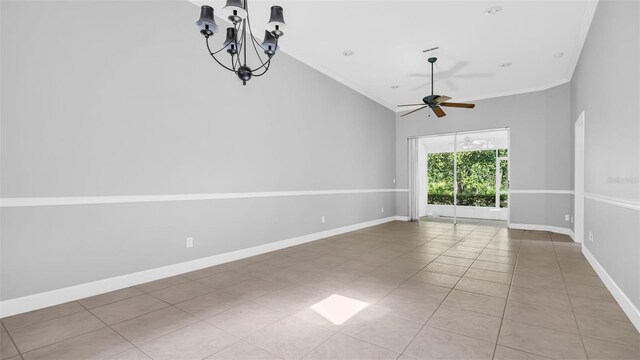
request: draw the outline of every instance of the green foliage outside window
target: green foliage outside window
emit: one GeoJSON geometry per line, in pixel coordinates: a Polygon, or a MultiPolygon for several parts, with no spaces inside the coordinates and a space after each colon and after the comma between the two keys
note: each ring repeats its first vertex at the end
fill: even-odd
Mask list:
{"type": "MultiPolygon", "coordinates": [[[[496,150],[481,150],[479,151],[465,151],[457,152],[457,194],[458,205],[471,206],[495,207],[496,169],[496,150]]],[[[454,205],[453,153],[434,153],[428,155],[428,204],[454,205]]],[[[501,190],[506,192],[507,180],[507,161],[500,161],[500,167],[502,171],[501,182],[501,190]]],[[[500,207],[507,207],[507,194],[500,194],[500,207]]],[[[506,156],[506,149],[498,150],[499,157],[506,156]]]]}

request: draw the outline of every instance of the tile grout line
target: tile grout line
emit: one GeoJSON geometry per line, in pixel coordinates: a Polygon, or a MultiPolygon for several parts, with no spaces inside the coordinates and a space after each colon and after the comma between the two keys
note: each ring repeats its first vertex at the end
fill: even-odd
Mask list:
{"type": "MultiPolygon", "coordinates": [[[[163,302],[167,304],[165,307],[143,314],[124,320],[112,325],[117,325],[127,321],[135,319],[152,313],[158,311],[171,307],[175,308],[180,311],[184,312],[192,316],[193,315],[186,312],[163,300],[156,297],[149,293],[134,286],[132,286],[143,293],[121,299],[109,302],[101,305],[94,308],[93,309],[112,304],[146,294],[163,302]]],[[[19,355],[20,355],[59,343],[92,333],[99,330],[104,329],[102,328],[98,329],[74,336],[58,341],[33,349],[23,353],[15,344],[11,335],[6,327],[2,324],[10,338],[17,350],[19,355]]],[[[139,347],[132,343],[125,337],[117,331],[110,325],[105,322],[91,311],[92,309],[88,308],[77,300],[73,301],[79,304],[83,309],[95,317],[101,322],[105,325],[105,327],[110,329],[121,337],[135,348],[139,349],[140,351],[144,353],[139,347]]],[[[37,324],[48,321],[59,319],[63,317],[75,314],[82,312],[80,311],[74,313],[58,316],[41,322],[35,323],[37,324]]],[[[365,276],[370,273],[383,266],[387,263],[396,258],[394,258],[384,263],[367,273],[363,274],[360,278],[365,276]]],[[[194,324],[191,324],[176,330],[170,332],[169,334],[177,331],[194,324]]],[[[206,320],[194,317],[200,321],[197,322],[206,322],[206,320]]],[[[215,291],[221,290],[223,289],[219,289],[208,293],[210,294],[215,291]]],[[[194,280],[186,279],[192,282],[197,282],[194,280]]],[[[148,341],[149,342],[156,340],[157,338],[148,341]]],[[[408,249],[405,253],[411,250],[412,249],[408,249]]],[[[158,337],[158,338],[164,336],[168,334],[163,335],[158,337]]],[[[124,351],[128,351],[132,348],[130,348],[124,351]]],[[[208,324],[215,327],[214,325],[207,323],[208,324]]],[[[173,286],[180,285],[181,284],[177,284],[173,286]]],[[[101,293],[96,296],[102,295],[101,293]]],[[[172,286],[166,287],[168,288],[172,286]]],[[[223,331],[225,330],[219,329],[223,331]]]]}
{"type": "MultiPolygon", "coordinates": [[[[164,310],[170,308],[174,308],[179,311],[183,312],[197,319],[198,321],[173,330],[170,332],[149,340],[140,345],[142,345],[154,341],[162,337],[173,333],[198,323],[205,322],[204,320],[196,317],[183,310],[176,307],[172,304],[166,303],[169,305],[162,308],[124,320],[112,325],[117,325],[132,320],[151,314],[158,311],[164,310]]],[[[113,331],[130,344],[132,345],[132,347],[120,353],[109,356],[109,358],[122,353],[129,351],[134,348],[138,350],[153,360],[152,356],[145,352],[142,348],[137,345],[133,343],[127,338],[117,331],[113,326],[108,324],[96,315],[89,309],[80,304],[84,308],[90,313],[102,322],[105,326],[113,331]]],[[[130,298],[119,300],[120,301],[130,299],[130,298]]],[[[236,343],[237,341],[229,345],[230,346],[236,343]]],[[[214,325],[206,323],[212,327],[214,325]]],[[[159,298],[158,300],[162,301],[167,303],[159,298]]],[[[219,329],[223,332],[225,330],[219,329]]],[[[207,356],[213,355],[212,353],[207,356]]],[[[148,293],[142,291],[146,294],[148,293]]],[[[150,293],[149,295],[153,297],[150,293]]],[[[111,304],[116,302],[112,302],[111,304]]],[[[81,336],[86,334],[82,334],[81,336]]],[[[65,341],[70,339],[66,339],[65,341]]]]}
{"type": "MultiPolygon", "coordinates": [[[[91,314],[100,321],[108,328],[114,332],[132,346],[132,348],[138,348],[144,354],[148,356],[148,355],[125,337],[114,329],[100,318],[97,316],[86,307],[82,304],[78,302],[85,310],[91,314]]],[[[123,354],[123,352],[131,350],[131,348],[128,349],[122,352],[123,354]]],[[[118,354],[115,354],[111,356],[114,356],[118,354]]],[[[63,341],[70,340],[68,339],[67,339],[63,341]]],[[[127,299],[122,299],[125,300],[127,299]]]]}
{"type": "MultiPolygon", "coordinates": [[[[373,344],[367,341],[341,332],[340,330],[348,325],[357,316],[355,316],[347,320],[343,325],[341,329],[337,330],[330,336],[301,357],[302,358],[308,355],[314,351],[321,346],[338,333],[342,335],[350,337],[356,339],[392,352],[397,353],[396,351],[383,347],[379,345],[373,344]]],[[[360,279],[382,267],[386,264],[392,261],[410,251],[420,246],[425,245],[423,244],[415,246],[399,255],[380,265],[368,272],[353,280],[352,282],[360,279]]],[[[390,294],[407,281],[408,279],[398,285],[380,299],[373,303],[376,303],[390,294]]],[[[426,264],[423,268],[433,261],[433,259],[426,264]]],[[[401,356],[400,352],[397,357],[401,356]]],[[[351,283],[344,285],[346,286],[351,283]]],[[[420,271],[419,269],[416,273],[420,271]]],[[[304,321],[304,319],[299,319],[304,321]]],[[[319,326],[321,325],[313,324],[319,326]]]]}
{"type": "MultiPolygon", "coordinates": [[[[7,334],[7,335],[14,346],[16,350],[21,357],[22,353],[20,349],[17,347],[16,343],[6,327],[4,323],[0,322],[0,326],[2,326],[7,334]]],[[[1,357],[1,353],[0,355],[1,357]]]]}
{"type": "MultiPolygon", "coordinates": [[[[319,347],[325,343],[336,334],[339,333],[370,344],[392,352],[397,353],[395,350],[392,350],[376,344],[372,344],[367,341],[341,332],[341,329],[336,331],[330,336],[308,352],[303,355],[303,357],[308,355],[314,351],[319,347]]],[[[382,264],[370,271],[366,273],[354,280],[358,280],[382,267],[386,264],[392,261],[416,248],[421,246],[438,237],[444,233],[435,237],[424,242],[423,244],[415,246],[400,254],[392,258],[388,261],[382,264]]],[[[439,255],[437,257],[430,261],[408,278],[404,281],[399,284],[380,299],[374,302],[374,304],[376,303],[390,294],[412,278],[414,275],[423,269],[435,260],[439,255]]],[[[344,324],[343,328],[353,320],[355,319],[355,315],[354,317],[350,319],[344,324]]],[[[398,353],[398,357],[402,355],[402,352],[398,353]]],[[[462,240],[461,238],[456,244],[462,240]]],[[[452,244],[447,250],[453,246],[452,244]]],[[[413,340],[413,338],[409,343],[413,340]]]]}
{"type": "MultiPolygon", "coordinates": [[[[379,345],[372,344],[368,342],[358,338],[354,338],[355,337],[343,333],[338,330],[334,330],[311,322],[306,320],[297,318],[292,314],[285,313],[271,307],[267,305],[256,303],[256,304],[267,307],[275,311],[281,312],[287,316],[284,317],[292,317],[294,318],[312,325],[321,327],[324,329],[329,330],[333,332],[329,337],[321,342],[316,346],[312,349],[303,355],[303,357],[306,356],[314,351],[334,336],[339,333],[342,335],[348,336],[353,338],[370,344],[384,349],[396,353],[398,353],[390,349],[385,348],[379,345]]],[[[414,246],[401,254],[392,258],[369,271],[356,278],[354,278],[351,282],[358,280],[373,272],[382,267],[386,264],[392,261],[398,257],[420,246],[425,245],[423,244],[414,246]]],[[[273,355],[272,353],[256,344],[249,342],[250,345],[256,346],[264,350],[273,355]]],[[[385,297],[396,289],[404,283],[404,282],[397,286],[383,297],[385,297]]],[[[364,254],[353,259],[354,260],[363,256],[373,251],[373,249],[364,254]]],[[[353,318],[347,321],[343,326],[343,327],[347,325],[353,318]]],[[[254,333],[269,326],[269,325],[255,331],[254,333]]],[[[432,260],[426,264],[423,268],[427,266],[432,260]]],[[[347,260],[345,263],[349,262],[351,260],[347,260]]],[[[349,284],[345,284],[346,287],[349,284]]],[[[249,302],[253,302],[251,299],[249,302]]],[[[282,256],[287,256],[286,254],[282,256]]],[[[420,271],[419,269],[416,273],[420,271]]],[[[229,310],[225,310],[224,312],[229,310]]]]}
{"type": "Polygon", "coordinates": [[[522,245],[522,236],[519,240],[518,250],[516,256],[516,260],[513,268],[513,272],[509,284],[509,290],[507,293],[507,297],[505,298],[505,302],[501,318],[500,326],[499,326],[493,353],[492,359],[495,359],[496,352],[502,330],[503,325],[507,307],[508,306],[509,296],[510,296],[516,269],[520,256],[521,249],[522,245]]]}
{"type": "Polygon", "coordinates": [[[588,359],[588,355],[581,331],[576,317],[571,298],[569,295],[569,293],[564,276],[564,272],[560,263],[556,249],[554,244],[552,244],[556,260],[558,265],[565,289],[567,293],[567,298],[569,301],[569,303],[574,320],[582,346],[585,355],[588,359]]]}
{"type": "MultiPolygon", "coordinates": [[[[16,348],[21,356],[28,353],[53,345],[66,341],[80,337],[103,329],[109,327],[109,326],[87,309],[81,304],[78,304],[84,308],[84,310],[69,314],[60,316],[50,319],[29,325],[23,326],[23,327],[41,324],[46,322],[55,320],[60,319],[64,317],[73,315],[81,313],[84,311],[86,311],[90,314],[95,317],[106,326],[100,328],[76,335],[60,340],[23,352],[16,346],[16,348]]],[[[13,342],[13,339],[7,329],[7,332],[13,342]]]]}
{"type": "MultiPolygon", "coordinates": [[[[445,248],[447,249],[440,253],[436,257],[429,261],[423,266],[412,273],[411,267],[405,275],[410,274],[406,279],[393,288],[379,299],[375,300],[372,304],[375,304],[387,297],[401,286],[409,281],[418,273],[424,270],[430,264],[434,262],[439,258],[443,256],[447,257],[448,256],[459,258],[454,255],[445,255],[445,253],[455,247],[460,245],[461,242],[476,238],[470,235],[480,226],[475,226],[475,228],[459,239],[455,239],[455,237],[451,240],[456,240],[455,242],[445,248]]],[[[415,240],[420,242],[420,245],[416,245],[410,248],[405,249],[399,248],[404,251],[377,266],[371,270],[353,279],[344,285],[346,286],[351,283],[369,275],[406,254],[410,253],[417,248],[437,239],[442,236],[452,236],[447,234],[453,230],[449,229],[431,238],[427,236],[422,237],[420,232],[414,232],[419,237],[415,240]],[[427,239],[424,242],[423,239],[427,239]]],[[[422,325],[416,334],[412,338],[402,351],[402,352],[406,351],[407,347],[414,341],[418,333],[427,326],[427,324],[433,316],[443,304],[446,299],[451,293],[457,285],[465,276],[474,264],[479,261],[487,261],[487,262],[503,264],[504,263],[496,262],[489,260],[479,260],[478,258],[496,238],[498,231],[493,232],[493,236],[481,249],[477,254],[470,265],[466,267],[465,271],[456,282],[449,290],[446,295],[426,321],[422,325]]],[[[383,348],[396,354],[397,352],[379,345],[377,345],[341,332],[341,329],[335,330],[331,329],[333,333],[326,339],[309,352],[312,352],[333,337],[338,333],[359,340],[377,347],[383,348]]],[[[191,316],[193,315],[175,306],[177,304],[169,304],[162,308],[124,320],[113,325],[117,325],[127,321],[132,320],[159,311],[171,308],[174,308],[191,316]]],[[[172,331],[167,334],[161,335],[144,343],[147,343],[153,341],[161,337],[171,334],[184,328],[199,323],[204,323],[222,331],[226,333],[228,332],[223,329],[219,328],[203,319],[196,317],[195,318],[199,320],[193,323],[172,331]]],[[[146,354],[142,350],[119,333],[110,325],[106,324],[102,319],[98,318],[106,327],[110,329],[123,338],[132,345],[132,347],[118,354],[126,352],[135,348],[146,354]]],[[[243,337],[238,337],[232,334],[229,334],[237,340],[208,356],[210,356],[226,349],[241,341],[245,341],[243,337]]],[[[67,339],[52,343],[39,348],[28,351],[32,351],[61,342],[76,338],[100,330],[99,328],[95,330],[86,333],[71,337],[67,339]]],[[[393,245],[386,241],[381,241],[376,242],[376,249],[380,249],[393,245]]],[[[502,318],[498,333],[498,337],[494,346],[494,351],[493,355],[495,358],[495,352],[497,348],[497,344],[502,326],[502,321],[505,315],[505,311],[503,310],[502,318]]],[[[139,294],[134,296],[129,297],[104,304],[98,307],[104,306],[129,299],[138,296],[143,295],[139,294]]],[[[340,264],[344,264],[359,258],[376,250],[375,249],[363,254],[355,258],[347,260],[340,264]]],[[[203,296],[217,291],[221,291],[229,287],[237,285],[237,284],[222,288],[213,290],[213,291],[197,296],[203,296]]],[[[135,288],[139,290],[144,294],[147,294],[166,303],[165,301],[155,296],[148,292],[135,287],[135,288]]],[[[76,302],[87,312],[97,317],[92,311],[77,301],[76,302]]],[[[551,240],[556,258],[556,263],[559,264],[559,260],[555,245],[551,240]]],[[[516,260],[516,264],[514,264],[514,270],[518,261],[521,249],[521,242],[518,249],[516,260]]],[[[176,284],[174,285],[154,290],[152,291],[157,291],[181,285],[182,284],[176,284]]],[[[511,273],[511,279],[509,283],[509,290],[511,289],[513,282],[514,273],[511,273]]],[[[243,305],[238,303],[238,305],[220,312],[223,313],[243,305]]],[[[319,325],[303,319],[298,319],[318,327],[319,325]]],[[[388,239],[391,234],[387,234],[378,238],[384,239],[388,239]]],[[[65,316],[74,315],[70,314],[59,316],[48,320],[54,320],[65,316]]],[[[484,269],[479,270],[501,273],[503,273],[499,271],[484,269]]],[[[510,290],[505,300],[505,310],[507,305],[510,290]]],[[[251,279],[263,280],[262,279],[247,275],[251,279]]],[[[564,273],[561,272],[564,284],[566,290],[566,282],[564,282],[564,273]]],[[[10,340],[15,344],[10,334],[7,329],[10,340]]],[[[283,313],[287,316],[294,317],[293,314],[283,313]]],[[[190,282],[199,282],[196,280],[186,279],[190,282]]],[[[494,283],[496,282],[480,279],[476,279],[494,283]]],[[[450,333],[457,334],[457,333],[445,330],[442,330],[450,333]]],[[[294,286],[299,282],[296,282],[289,284],[294,286]]],[[[285,269],[296,265],[292,265],[290,266],[284,266],[285,269]]],[[[577,319],[574,312],[574,319],[576,319],[576,326],[577,324],[577,319]]],[[[20,350],[16,347],[18,353],[21,354],[20,350]]],[[[284,254],[281,256],[293,257],[284,254]]],[[[254,302],[249,300],[245,303],[254,302]]],[[[433,286],[439,286],[434,284],[429,284],[433,286]]],[[[252,345],[255,346],[253,343],[247,342],[252,345]]],[[[327,269],[332,268],[329,265],[327,269]]],[[[230,269],[228,271],[236,272],[230,269]]],[[[324,269],[317,271],[325,271],[324,269]]],[[[188,299],[181,302],[191,300],[188,299]]],[[[115,356],[116,354],[112,354],[111,356],[115,356]]],[[[3,323],[2,326],[6,329],[3,323]]],[[[483,240],[479,238],[476,240],[483,240]]],[[[214,273],[210,276],[216,275],[214,273]]],[[[464,290],[459,291],[468,292],[464,290]]],[[[350,321],[345,324],[346,326],[350,321]]],[[[260,261],[255,263],[261,263],[260,261]]],[[[490,296],[489,294],[484,296],[490,296]]],[[[269,306],[260,304],[263,306],[269,306]]],[[[520,242],[523,240],[519,239],[520,242]]],[[[412,236],[414,235],[412,231],[412,236]]],[[[245,275],[247,274],[239,273],[245,275]]],[[[265,349],[265,351],[270,352],[265,349]]],[[[572,310],[573,312],[573,305],[572,310]]],[[[584,342],[583,347],[584,349],[584,342]]]]}
{"type": "MultiPolygon", "coordinates": [[[[401,354],[403,354],[415,339],[418,335],[427,325],[433,316],[440,308],[446,299],[451,293],[455,287],[464,276],[469,269],[470,269],[471,265],[470,265],[451,288],[447,294],[438,305],[433,312],[416,333],[407,344],[402,351],[401,354]]],[[[473,232],[473,230],[448,248],[448,250],[456,245],[466,238],[469,234],[473,232]]],[[[491,241],[484,246],[482,251],[486,248],[491,241]]],[[[445,253],[443,252],[442,254],[438,255],[438,257],[445,253]]],[[[492,238],[492,240],[495,236],[495,233],[492,238]]],[[[476,257],[480,255],[481,251],[476,257]]],[[[479,226],[476,226],[475,230],[479,226]]],[[[459,335],[461,334],[453,333],[459,335]]]]}

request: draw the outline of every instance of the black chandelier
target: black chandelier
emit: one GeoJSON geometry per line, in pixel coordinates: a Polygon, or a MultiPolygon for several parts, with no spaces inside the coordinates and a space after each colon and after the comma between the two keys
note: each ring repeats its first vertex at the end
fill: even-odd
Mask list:
{"type": "Polygon", "coordinates": [[[211,56],[218,64],[226,69],[235,73],[242,81],[244,86],[252,78],[264,75],[269,69],[272,58],[278,49],[278,39],[284,35],[283,31],[286,26],[283,15],[283,8],[279,6],[272,6],[270,19],[266,27],[263,43],[258,43],[252,32],[249,14],[246,0],[231,0],[228,0],[222,10],[234,27],[227,27],[226,38],[221,49],[214,52],[210,49],[209,38],[219,29],[214,19],[214,9],[206,5],[202,5],[200,18],[196,23],[205,39],[207,48],[211,56]],[[260,64],[252,70],[247,64],[247,54],[249,47],[253,48],[260,64]],[[215,56],[224,50],[230,55],[230,67],[224,64],[215,56]],[[259,48],[266,54],[266,60],[261,56],[259,48]]]}

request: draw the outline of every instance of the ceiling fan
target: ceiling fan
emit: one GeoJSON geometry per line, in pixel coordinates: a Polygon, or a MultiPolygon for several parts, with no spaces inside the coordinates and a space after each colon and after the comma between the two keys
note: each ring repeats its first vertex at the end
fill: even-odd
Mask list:
{"type": "Polygon", "coordinates": [[[398,107],[415,106],[421,106],[420,108],[410,111],[400,116],[403,117],[428,107],[433,111],[438,118],[446,116],[446,114],[441,107],[475,108],[475,104],[459,103],[446,102],[452,98],[447,96],[441,95],[434,95],[433,86],[433,68],[434,64],[437,60],[436,56],[428,59],[431,64],[431,95],[426,96],[422,100],[424,104],[412,104],[398,105],[398,107]]]}
{"type": "Polygon", "coordinates": [[[472,149],[478,147],[484,149],[493,149],[494,147],[493,143],[489,141],[483,139],[473,140],[471,137],[467,136],[463,139],[462,149],[472,149]]]}
{"type": "MultiPolygon", "coordinates": [[[[435,63],[435,69],[439,71],[435,76],[434,82],[442,81],[445,82],[448,87],[453,90],[458,90],[457,83],[453,80],[460,79],[465,79],[488,78],[496,75],[492,73],[462,73],[460,72],[470,64],[466,61],[459,61],[450,68],[446,70],[438,69],[438,65],[435,63]]],[[[430,77],[430,74],[418,73],[410,73],[409,76],[426,78],[430,77]]],[[[410,89],[413,91],[421,89],[430,86],[428,82],[410,89]]]]}

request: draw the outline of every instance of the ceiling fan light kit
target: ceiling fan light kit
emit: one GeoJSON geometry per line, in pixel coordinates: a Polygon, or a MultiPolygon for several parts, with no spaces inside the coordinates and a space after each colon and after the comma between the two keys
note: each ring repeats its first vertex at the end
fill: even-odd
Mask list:
{"type": "Polygon", "coordinates": [[[271,7],[270,19],[267,24],[262,44],[257,40],[253,34],[247,0],[227,0],[226,4],[221,11],[234,26],[226,28],[226,37],[221,48],[215,51],[211,50],[209,39],[220,29],[215,22],[213,7],[206,5],[202,5],[199,19],[196,23],[205,39],[207,49],[211,57],[222,67],[236,74],[244,85],[253,77],[258,77],[263,75],[269,70],[272,58],[278,49],[279,38],[283,36],[286,25],[283,14],[283,7],[275,5],[271,7]],[[254,50],[257,61],[261,64],[254,68],[247,65],[247,51],[254,50]],[[224,50],[231,57],[230,66],[226,65],[215,56],[224,50]],[[266,59],[262,58],[259,49],[266,55],[266,59]]]}
{"type": "MultiPolygon", "coordinates": [[[[410,104],[398,105],[399,107],[412,106],[421,106],[419,109],[412,110],[400,116],[403,117],[428,107],[431,109],[438,118],[446,116],[446,114],[442,108],[443,107],[447,107],[466,108],[473,109],[476,104],[456,103],[446,102],[452,98],[444,95],[434,95],[434,87],[433,70],[434,64],[438,59],[435,57],[431,57],[427,59],[431,66],[431,95],[425,96],[422,100],[424,104],[410,104]]],[[[430,51],[431,49],[424,51],[430,51]]]]}

